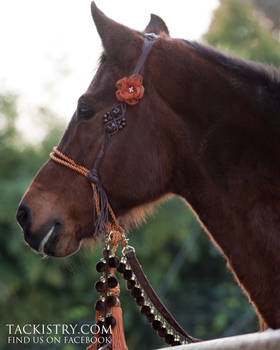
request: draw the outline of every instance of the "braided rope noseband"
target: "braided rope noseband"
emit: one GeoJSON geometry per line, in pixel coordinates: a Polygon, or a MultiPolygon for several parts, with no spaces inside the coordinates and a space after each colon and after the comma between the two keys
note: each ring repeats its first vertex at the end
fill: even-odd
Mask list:
{"type": "MultiPolygon", "coordinates": [[[[92,174],[90,170],[80,165],[76,164],[74,160],[65,155],[61,152],[55,147],[54,146],[53,151],[50,155],[50,158],[56,162],[69,168],[79,173],[89,179],[93,178],[92,177],[92,174]]],[[[90,184],[92,188],[93,192],[94,200],[95,204],[96,212],[99,217],[100,213],[100,210],[98,194],[96,186],[94,182],[90,180],[90,184]]],[[[123,231],[122,227],[120,226],[112,208],[109,202],[108,203],[108,209],[113,221],[114,228],[118,229],[119,231],[123,231]]]]}

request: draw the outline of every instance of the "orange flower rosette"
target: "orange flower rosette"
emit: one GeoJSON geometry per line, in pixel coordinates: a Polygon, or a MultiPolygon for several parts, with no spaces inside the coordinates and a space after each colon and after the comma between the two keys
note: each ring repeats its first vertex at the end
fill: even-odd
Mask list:
{"type": "Polygon", "coordinates": [[[144,88],[142,84],[143,80],[141,75],[137,74],[134,74],[134,75],[120,79],[116,84],[117,91],[116,92],[116,96],[118,100],[126,103],[129,105],[136,105],[139,101],[139,100],[143,98],[144,92],[144,88]]]}

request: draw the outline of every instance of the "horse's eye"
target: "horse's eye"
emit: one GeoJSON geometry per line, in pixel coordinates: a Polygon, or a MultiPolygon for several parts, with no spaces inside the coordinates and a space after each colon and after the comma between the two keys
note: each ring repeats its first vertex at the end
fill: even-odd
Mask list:
{"type": "Polygon", "coordinates": [[[78,109],[78,113],[79,117],[86,119],[87,119],[91,118],[94,114],[93,110],[85,106],[80,106],[78,109]]]}

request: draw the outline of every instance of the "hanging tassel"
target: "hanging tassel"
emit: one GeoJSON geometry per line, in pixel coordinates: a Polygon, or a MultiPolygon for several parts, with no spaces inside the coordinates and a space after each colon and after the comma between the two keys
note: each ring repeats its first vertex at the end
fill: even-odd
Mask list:
{"type": "Polygon", "coordinates": [[[112,350],[127,350],[126,342],[125,339],[123,326],[122,311],[119,300],[117,300],[117,302],[115,306],[111,308],[111,312],[116,321],[116,325],[115,326],[112,330],[112,350]]]}
{"type": "MultiPolygon", "coordinates": [[[[108,288],[106,292],[100,292],[100,297],[99,302],[103,297],[105,299],[105,303],[104,308],[106,310],[105,314],[102,306],[101,308],[102,303],[99,303],[96,311],[95,322],[95,338],[96,342],[88,346],[85,350],[96,350],[104,348],[108,349],[117,350],[127,350],[127,347],[124,334],[122,311],[118,297],[120,293],[120,287],[115,276],[115,268],[110,268],[108,272],[108,276],[106,284],[114,286],[113,288],[108,288]],[[111,344],[105,343],[103,346],[98,339],[102,336],[101,332],[97,333],[100,316],[104,321],[104,325],[105,329],[111,328],[111,332],[105,335],[111,338],[111,344]]],[[[113,255],[110,255],[111,259],[112,259],[113,255]]],[[[108,256],[108,253],[104,254],[108,256]]],[[[100,330],[102,332],[102,326],[100,330]]]]}
{"type": "Polygon", "coordinates": [[[99,320],[100,319],[98,318],[103,316],[103,312],[99,311],[96,311],[95,320],[95,338],[96,342],[90,345],[85,349],[88,350],[97,350],[98,348],[99,343],[98,342],[99,333],[96,331],[98,330],[97,325],[99,320]]]}
{"type": "Polygon", "coordinates": [[[102,232],[106,232],[107,230],[108,216],[108,199],[106,193],[103,188],[99,180],[97,173],[92,170],[88,173],[88,178],[91,183],[91,185],[93,192],[93,198],[95,203],[96,211],[97,215],[95,219],[94,228],[93,238],[96,239],[102,232]]]}
{"type": "MultiPolygon", "coordinates": [[[[123,324],[122,311],[119,299],[118,297],[120,292],[120,288],[119,283],[116,288],[110,289],[111,294],[116,297],[116,303],[113,307],[109,308],[111,315],[116,322],[115,326],[113,327],[112,328],[112,350],[127,350],[127,347],[124,334],[123,324]]],[[[106,316],[105,323],[106,325],[106,320],[107,318],[106,316]]]]}
{"type": "Polygon", "coordinates": [[[92,187],[93,191],[93,195],[96,208],[97,217],[95,218],[94,231],[93,237],[96,239],[101,232],[107,232],[107,226],[109,217],[108,212],[108,199],[105,191],[102,185],[98,174],[99,164],[104,155],[106,149],[110,142],[111,138],[109,134],[106,131],[105,134],[104,141],[94,163],[94,167],[88,172],[87,177],[92,187]]]}
{"type": "MultiPolygon", "coordinates": [[[[112,307],[108,309],[107,316],[105,319],[104,325],[106,329],[111,325],[112,331],[111,335],[108,334],[108,336],[111,336],[112,342],[110,346],[112,350],[128,350],[126,343],[124,333],[122,311],[118,297],[120,290],[119,285],[117,287],[111,290],[112,294],[116,297],[116,304],[112,307]]],[[[95,334],[95,335],[97,341],[93,344],[89,345],[85,350],[98,350],[100,343],[98,342],[98,338],[101,334],[95,334]]],[[[99,317],[103,317],[103,312],[99,311],[96,311],[95,322],[96,326],[99,320],[99,317]]]]}

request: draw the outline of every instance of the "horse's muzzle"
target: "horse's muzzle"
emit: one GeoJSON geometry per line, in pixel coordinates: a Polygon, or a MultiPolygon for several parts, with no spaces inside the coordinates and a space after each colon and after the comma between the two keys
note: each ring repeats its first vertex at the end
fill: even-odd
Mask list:
{"type": "Polygon", "coordinates": [[[58,240],[59,230],[61,223],[56,220],[46,226],[41,228],[39,232],[31,232],[30,228],[32,219],[31,212],[28,206],[24,204],[21,204],[18,209],[17,213],[16,218],[23,231],[25,240],[31,248],[38,252],[49,255],[53,255],[55,245],[58,240]]]}
{"type": "Polygon", "coordinates": [[[31,212],[29,208],[26,205],[22,204],[21,204],[18,209],[17,211],[16,218],[19,224],[23,230],[24,232],[28,230],[30,226],[31,222],[31,212]]]}

